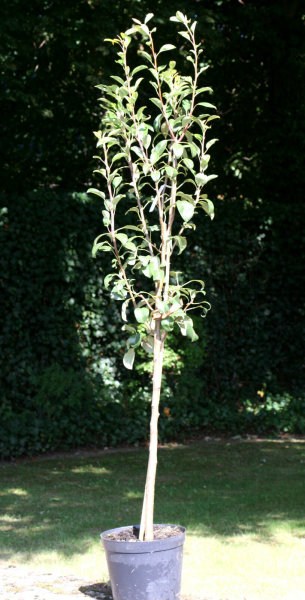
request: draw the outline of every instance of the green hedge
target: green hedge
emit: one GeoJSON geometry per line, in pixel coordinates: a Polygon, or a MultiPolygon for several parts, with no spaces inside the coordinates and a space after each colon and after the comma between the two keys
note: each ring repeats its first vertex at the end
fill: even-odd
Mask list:
{"type": "MultiPolygon", "coordinates": [[[[129,373],[122,366],[122,344],[121,319],[117,307],[102,290],[104,259],[93,260],[91,256],[91,244],[100,227],[98,202],[84,194],[67,194],[41,190],[23,196],[7,195],[1,197],[1,301],[1,314],[5,316],[0,334],[2,383],[0,394],[0,455],[6,456],[42,452],[60,447],[74,447],[79,445],[133,443],[145,439],[148,429],[150,406],[150,377],[143,359],[136,372],[129,373]]],[[[174,350],[169,352],[168,365],[175,385],[178,364],[179,369],[189,360],[194,371],[194,351],[190,349],[189,359],[178,359],[174,350]]],[[[164,397],[165,409],[169,403],[170,389],[165,385],[164,397]]],[[[183,417],[178,417],[175,429],[183,427],[183,417]]],[[[180,356],[185,356],[189,343],[180,356]]],[[[188,394],[192,386],[188,383],[188,394]]],[[[200,365],[197,360],[197,372],[200,365]]]]}
{"type": "MultiPolygon", "coordinates": [[[[100,228],[98,202],[84,194],[66,193],[40,190],[23,196],[14,195],[1,197],[1,312],[3,316],[1,335],[0,455],[7,456],[29,454],[82,445],[114,445],[120,443],[138,443],[147,437],[150,406],[150,373],[144,354],[131,373],[122,368],[122,344],[121,319],[117,307],[103,291],[103,273],[108,269],[102,258],[94,261],[91,257],[91,242],[100,228]]],[[[161,404],[160,439],[173,439],[193,428],[241,433],[247,431],[276,431],[305,432],[303,347],[305,314],[301,282],[303,277],[299,261],[293,260],[295,244],[304,257],[304,240],[301,231],[293,226],[304,219],[304,208],[297,204],[292,208],[270,207],[264,211],[218,201],[216,221],[203,220],[198,229],[196,242],[181,259],[181,266],[206,281],[207,297],[214,305],[206,320],[197,319],[201,342],[194,344],[173,335],[169,339],[161,404]]]]}

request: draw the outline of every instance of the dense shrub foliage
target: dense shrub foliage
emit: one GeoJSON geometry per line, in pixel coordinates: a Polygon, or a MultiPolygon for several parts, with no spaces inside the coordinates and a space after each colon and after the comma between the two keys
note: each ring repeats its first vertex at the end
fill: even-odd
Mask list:
{"type": "MultiPolygon", "coordinates": [[[[1,336],[1,394],[0,451],[3,456],[40,452],[57,448],[89,444],[135,443],[146,439],[149,414],[151,364],[143,354],[132,373],[122,369],[121,319],[116,306],[103,289],[103,259],[92,260],[90,250],[97,226],[98,202],[84,195],[39,191],[20,197],[16,195],[1,197],[1,222],[1,314],[5,316],[1,336]]],[[[196,327],[201,339],[196,346],[171,334],[165,358],[165,372],[161,408],[160,433],[162,439],[174,438],[182,431],[205,428],[237,433],[248,430],[305,431],[302,369],[303,357],[302,332],[304,328],[301,289],[295,288],[298,266],[290,259],[289,278],[285,268],[279,269],[278,264],[283,238],[270,230],[262,237],[261,213],[240,207],[237,215],[220,202],[217,218],[211,226],[206,219],[199,230],[205,242],[189,249],[186,259],[190,275],[197,273],[208,281],[208,296],[214,306],[209,321],[197,317],[196,327]],[[287,302],[288,293],[294,311],[287,302]]],[[[287,210],[285,226],[303,215],[289,215],[287,210]]]]}
{"type": "MultiPolygon", "coordinates": [[[[178,345],[173,336],[168,353],[160,424],[161,438],[169,439],[190,428],[208,428],[237,433],[248,430],[305,432],[303,343],[305,324],[304,286],[305,92],[305,68],[304,3],[298,0],[291,3],[250,0],[244,3],[227,0],[166,0],[116,1],[80,0],[65,4],[58,0],[27,3],[15,0],[0,7],[1,111],[4,116],[1,127],[2,179],[4,193],[1,197],[0,255],[1,351],[0,454],[7,456],[85,444],[134,443],[146,439],[150,383],[144,356],[131,375],[121,368],[121,336],[116,333],[121,324],[116,307],[103,290],[102,257],[93,262],[90,255],[91,242],[100,231],[101,207],[98,200],[89,199],[84,192],[90,183],[94,145],[92,131],[98,128],[96,83],[109,82],[112,47],[102,41],[127,27],[135,13],[141,18],[150,10],[156,14],[160,47],[168,38],[168,17],[179,9],[198,20],[197,34],[205,41],[209,85],[213,87],[221,119],[217,121],[215,136],[220,139],[213,153],[213,171],[220,175],[210,192],[217,213],[213,224],[204,218],[198,227],[197,243],[181,256],[190,273],[204,279],[212,310],[207,321],[200,321],[200,339],[195,349],[189,344],[178,345]]],[[[177,37],[177,64],[185,60],[185,46],[177,37]]]]}

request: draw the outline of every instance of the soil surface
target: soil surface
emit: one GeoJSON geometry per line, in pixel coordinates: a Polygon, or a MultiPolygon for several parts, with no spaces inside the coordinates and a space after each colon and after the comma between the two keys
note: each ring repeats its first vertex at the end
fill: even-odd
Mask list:
{"type": "MultiPolygon", "coordinates": [[[[110,540],[128,542],[134,542],[138,541],[139,537],[139,529],[136,527],[129,527],[119,532],[113,533],[109,533],[106,537],[110,540]]],[[[154,525],[153,529],[154,535],[154,540],[164,539],[181,535],[182,531],[178,526],[166,525],[154,525]]]]}

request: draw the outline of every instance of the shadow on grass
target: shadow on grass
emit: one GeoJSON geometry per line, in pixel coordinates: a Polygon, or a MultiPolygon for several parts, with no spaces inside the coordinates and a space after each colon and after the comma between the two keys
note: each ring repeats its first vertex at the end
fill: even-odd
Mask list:
{"type": "MultiPolygon", "coordinates": [[[[287,442],[267,441],[257,442],[241,441],[237,442],[200,442],[184,447],[160,449],[155,512],[155,522],[179,523],[187,527],[189,535],[219,536],[225,540],[234,536],[249,535],[262,542],[272,541],[279,526],[293,536],[305,537],[304,503],[305,487],[305,444],[301,442],[287,442]]],[[[44,461],[35,460],[21,463],[0,465],[1,486],[0,491],[0,534],[1,560],[7,560],[17,555],[26,560],[39,553],[55,552],[66,557],[86,553],[99,538],[100,532],[112,527],[139,523],[146,466],[147,452],[143,449],[133,453],[120,453],[88,458],[72,458],[44,461]]]]}

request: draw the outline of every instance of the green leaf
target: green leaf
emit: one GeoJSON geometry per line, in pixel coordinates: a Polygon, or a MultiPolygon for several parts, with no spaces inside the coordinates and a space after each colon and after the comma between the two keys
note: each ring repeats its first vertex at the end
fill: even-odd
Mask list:
{"type": "Polygon", "coordinates": [[[201,157],[200,162],[200,164],[203,171],[208,167],[208,164],[210,160],[210,156],[209,154],[205,154],[201,157]]]}
{"type": "Polygon", "coordinates": [[[212,108],[217,110],[217,107],[214,105],[210,103],[206,102],[200,102],[195,104],[198,106],[203,106],[208,108],[212,108]]]}
{"type": "Polygon", "coordinates": [[[139,51],[141,55],[142,56],[143,56],[151,63],[153,63],[152,58],[146,51],[141,50],[139,51]]]}
{"type": "Polygon", "coordinates": [[[151,102],[153,102],[158,108],[162,110],[163,109],[163,105],[160,99],[158,98],[150,98],[151,102]]]}
{"type": "Polygon", "coordinates": [[[159,180],[161,176],[161,175],[160,171],[155,171],[151,172],[151,177],[154,182],[160,181],[159,180]]]}
{"type": "Polygon", "coordinates": [[[178,158],[180,158],[182,155],[184,150],[184,146],[183,145],[176,142],[175,142],[172,147],[174,155],[178,158]]]}
{"type": "Polygon", "coordinates": [[[136,155],[143,160],[143,154],[141,148],[138,146],[131,146],[131,150],[134,152],[135,152],[136,155]]]}
{"type": "Polygon", "coordinates": [[[201,68],[198,75],[200,75],[208,69],[210,68],[210,65],[205,65],[205,66],[201,68]]]}
{"type": "Polygon", "coordinates": [[[138,323],[144,323],[148,320],[149,316],[149,309],[145,306],[143,307],[137,307],[134,311],[135,317],[138,323]]]}
{"type": "MultiPolygon", "coordinates": [[[[182,121],[182,127],[184,127],[190,123],[191,121],[192,123],[193,118],[190,116],[183,116],[182,121]]],[[[191,135],[188,131],[187,133],[190,135],[191,135]]],[[[187,101],[182,101],[185,102],[187,101]]]]}
{"type": "Polygon", "coordinates": [[[155,131],[158,131],[160,129],[161,121],[163,116],[162,114],[158,114],[154,120],[153,126],[155,131]]]}
{"type": "Polygon", "coordinates": [[[212,115],[208,117],[206,121],[207,123],[211,121],[212,120],[218,119],[221,117],[218,115],[212,115]]]}
{"type": "Polygon", "coordinates": [[[143,77],[139,77],[141,78],[138,78],[133,87],[134,92],[136,89],[137,91],[137,89],[139,85],[143,79],[143,77]]]}
{"type": "Polygon", "coordinates": [[[127,308],[129,301],[130,303],[131,298],[127,298],[123,303],[121,309],[121,314],[122,318],[126,323],[127,321],[127,308]]]}
{"type": "Polygon", "coordinates": [[[135,252],[137,248],[137,247],[131,240],[127,240],[125,244],[124,243],[124,247],[132,252],[135,252]]]}
{"type": "Polygon", "coordinates": [[[132,72],[131,74],[132,78],[135,74],[144,69],[146,69],[149,67],[146,65],[140,65],[136,67],[135,67],[132,72]]]}
{"type": "Polygon", "coordinates": [[[118,275],[116,273],[112,273],[110,274],[109,274],[105,277],[104,282],[104,286],[107,290],[109,287],[109,285],[112,279],[118,275]]]}
{"type": "Polygon", "coordinates": [[[187,315],[184,312],[182,318],[177,320],[177,323],[183,336],[187,336],[192,342],[198,340],[198,336],[195,332],[193,326],[193,322],[191,318],[187,315]]]}
{"type": "Polygon", "coordinates": [[[115,189],[116,188],[120,185],[120,184],[122,180],[122,176],[117,176],[113,179],[112,183],[115,189]]]}
{"type": "Polygon", "coordinates": [[[218,175],[214,174],[209,175],[207,176],[208,180],[209,181],[213,179],[218,178],[218,175]]]}
{"type": "Polygon", "coordinates": [[[184,23],[187,24],[187,18],[181,11],[177,11],[176,13],[176,17],[179,18],[177,19],[184,23]]]}
{"type": "Polygon", "coordinates": [[[131,347],[138,347],[141,342],[141,336],[140,334],[136,332],[128,338],[128,343],[129,343],[131,347]]]}
{"type": "Polygon", "coordinates": [[[215,139],[209,140],[206,144],[206,150],[208,150],[212,145],[218,141],[218,140],[216,137],[215,139]]]}
{"type": "Polygon", "coordinates": [[[149,134],[147,135],[143,138],[143,145],[146,150],[149,148],[151,141],[151,137],[149,134]]]}
{"type": "Polygon", "coordinates": [[[174,168],[170,166],[166,166],[165,169],[166,172],[169,177],[172,178],[176,177],[178,175],[178,171],[174,168]]]}
{"type": "Polygon", "coordinates": [[[110,77],[119,83],[123,86],[125,85],[125,81],[120,77],[115,75],[111,75],[110,77]]]}
{"type": "Polygon", "coordinates": [[[89,188],[87,191],[87,193],[95,194],[96,195],[100,197],[104,200],[105,198],[105,193],[97,189],[93,188],[89,188]]]}
{"type": "Polygon", "coordinates": [[[126,299],[127,291],[124,287],[125,282],[121,281],[117,281],[111,291],[111,297],[116,300],[123,300],[125,297],[126,299]]]}
{"type": "MultiPolygon", "coordinates": [[[[140,120],[144,118],[145,118],[144,111],[146,108],[146,106],[142,106],[142,108],[141,106],[137,112],[137,116],[136,114],[138,120],[140,120]]],[[[141,65],[141,68],[149,68],[144,65],[141,65]]]]}
{"type": "Polygon", "coordinates": [[[194,163],[191,159],[185,158],[184,157],[183,162],[187,167],[188,169],[192,170],[194,167],[194,163]]]}
{"type": "Polygon", "coordinates": [[[147,276],[152,277],[154,281],[159,281],[163,276],[163,272],[160,268],[160,261],[158,257],[154,257],[152,258],[151,258],[148,264],[148,271],[147,276]]]}
{"type": "Polygon", "coordinates": [[[194,330],[193,325],[190,323],[189,322],[186,326],[186,336],[193,342],[198,340],[199,338],[199,337],[194,330]]]}
{"type": "Polygon", "coordinates": [[[172,331],[174,326],[175,320],[171,317],[170,316],[166,318],[161,320],[161,328],[166,331],[168,332],[172,331]]]}
{"type": "Polygon", "coordinates": [[[131,325],[127,324],[126,326],[125,323],[122,327],[123,332],[124,331],[127,331],[133,333],[137,332],[136,331],[135,327],[131,325]]]}
{"type": "Polygon", "coordinates": [[[170,305],[168,303],[161,301],[159,301],[158,305],[158,309],[161,315],[168,312],[170,305]]]}
{"type": "Polygon", "coordinates": [[[124,229],[131,230],[139,232],[142,232],[142,228],[134,225],[126,225],[122,227],[121,226],[120,230],[124,229]]]}
{"type": "Polygon", "coordinates": [[[174,300],[170,307],[171,313],[175,313],[175,316],[177,316],[179,310],[179,315],[184,315],[184,313],[182,309],[181,304],[179,300],[179,299],[175,301],[174,300]]]}
{"type": "Polygon", "coordinates": [[[113,163],[118,160],[124,157],[125,158],[127,158],[127,154],[124,152],[120,152],[113,156],[112,160],[112,164],[113,163]]]}
{"type": "Polygon", "coordinates": [[[199,154],[200,150],[195,143],[189,142],[189,147],[191,151],[191,155],[193,158],[197,156],[199,154]]]}
{"type": "Polygon", "coordinates": [[[110,215],[109,211],[105,210],[102,211],[103,219],[103,223],[105,227],[107,227],[109,226],[111,222],[110,215]]]}
{"type": "Polygon", "coordinates": [[[184,201],[177,201],[177,208],[183,220],[183,221],[188,222],[192,217],[194,213],[194,206],[190,203],[186,201],[182,200],[184,201]]]}
{"type": "Polygon", "coordinates": [[[112,246],[107,242],[103,242],[95,244],[94,243],[92,250],[92,254],[93,258],[95,258],[98,251],[101,251],[108,252],[112,251],[112,246]]]}
{"type": "Polygon", "coordinates": [[[195,177],[196,184],[199,186],[204,186],[208,181],[208,176],[207,176],[203,173],[197,173],[195,177]]]}
{"type": "Polygon", "coordinates": [[[211,220],[213,220],[215,215],[214,212],[214,205],[212,201],[207,198],[199,202],[205,212],[210,216],[211,220]]]}
{"type": "Polygon", "coordinates": [[[111,42],[112,44],[116,43],[120,43],[119,42],[116,38],[112,39],[108,38],[104,38],[104,41],[107,42],[111,42]]]}
{"type": "Polygon", "coordinates": [[[169,130],[168,126],[166,122],[163,122],[161,125],[161,131],[164,136],[167,136],[169,130]]]}
{"type": "Polygon", "coordinates": [[[149,37],[149,32],[150,34],[148,27],[147,28],[146,24],[141,24],[140,30],[146,35],[149,37]]]}
{"type": "Polygon", "coordinates": [[[128,36],[138,32],[139,31],[139,27],[135,26],[136,27],[132,27],[125,31],[125,35],[127,35],[128,36]]]}
{"type": "Polygon", "coordinates": [[[147,24],[152,17],[153,19],[154,14],[152,13],[148,13],[145,18],[144,23],[147,24]]]}
{"type": "Polygon", "coordinates": [[[128,239],[128,236],[126,234],[122,233],[116,233],[115,236],[115,238],[119,240],[121,243],[121,244],[125,245],[128,239]]]}
{"type": "Polygon", "coordinates": [[[134,360],[135,356],[135,352],[134,349],[131,348],[125,353],[123,359],[123,363],[126,368],[131,370],[133,367],[134,360]]]}
{"type": "Polygon", "coordinates": [[[187,245],[187,240],[185,237],[181,236],[174,236],[173,239],[175,239],[177,242],[179,249],[178,255],[179,254],[181,254],[183,252],[187,245]]]}
{"type": "Polygon", "coordinates": [[[171,44],[166,44],[164,45],[160,48],[160,49],[158,53],[159,55],[162,52],[170,50],[176,49],[176,46],[175,46],[171,44]]]}
{"type": "MultiPolygon", "coordinates": [[[[179,34],[185,38],[189,41],[191,40],[190,35],[189,36],[188,32],[184,31],[179,31],[178,34],[179,34]]],[[[173,18],[170,19],[173,20],[173,18]]]]}
{"type": "Polygon", "coordinates": [[[196,90],[196,95],[200,95],[198,94],[208,91],[209,93],[213,93],[213,89],[210,87],[202,87],[196,90]]]}
{"type": "Polygon", "coordinates": [[[142,342],[141,344],[143,348],[148,354],[152,354],[154,350],[154,337],[152,336],[148,336],[142,340],[142,342]]]}
{"type": "Polygon", "coordinates": [[[153,148],[150,156],[150,160],[152,164],[153,164],[159,160],[166,148],[167,144],[167,140],[162,140],[153,148]]]}

